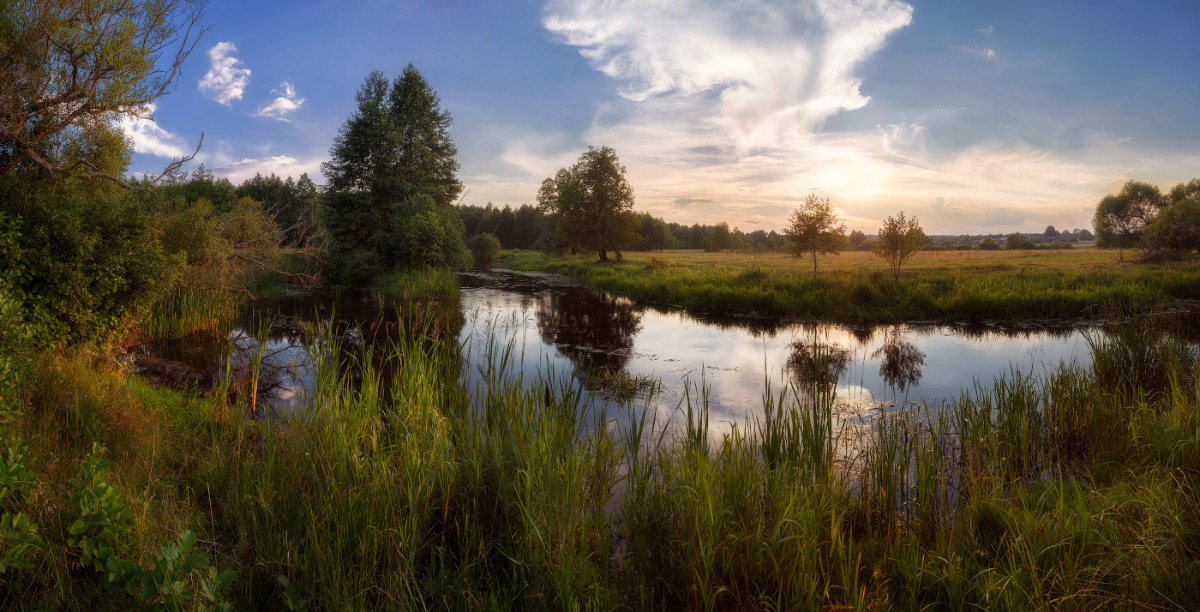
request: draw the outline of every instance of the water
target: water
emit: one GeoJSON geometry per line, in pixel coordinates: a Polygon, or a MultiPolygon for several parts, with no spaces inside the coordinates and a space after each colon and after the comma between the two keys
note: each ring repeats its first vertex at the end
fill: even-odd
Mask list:
{"type": "MultiPolygon", "coordinates": [[[[1067,363],[1089,365],[1086,334],[1103,333],[1098,327],[1085,325],[921,324],[855,326],[688,313],[679,309],[643,305],[583,287],[562,276],[495,271],[462,273],[458,339],[465,346],[464,383],[475,386],[488,337],[513,343],[513,374],[530,381],[549,369],[579,377],[592,390],[611,403],[630,400],[629,390],[646,391],[651,380],[662,383],[652,398],[635,391],[633,404],[647,404],[658,413],[661,422],[675,421],[688,389],[707,388],[713,435],[758,417],[766,381],[777,391],[783,384],[836,382],[839,421],[881,410],[937,406],[973,389],[975,380],[987,383],[1016,369],[1026,375],[1067,363]]],[[[193,337],[142,346],[143,355],[180,361],[215,378],[232,346],[235,368],[247,364],[256,344],[249,324],[274,312],[264,352],[264,391],[269,409],[279,414],[295,409],[310,377],[303,324],[336,318],[359,323],[347,331],[346,348],[351,354],[380,322],[378,312],[335,307],[326,300],[300,294],[248,309],[242,324],[223,337],[193,337]]]]}

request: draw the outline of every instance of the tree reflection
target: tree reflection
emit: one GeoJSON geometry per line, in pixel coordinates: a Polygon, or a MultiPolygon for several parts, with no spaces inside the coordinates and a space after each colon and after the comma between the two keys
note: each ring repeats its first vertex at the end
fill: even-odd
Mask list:
{"type": "Polygon", "coordinates": [[[873,354],[873,358],[882,358],[879,370],[880,375],[891,385],[903,392],[910,386],[915,386],[922,377],[922,371],[925,361],[925,353],[921,351],[913,344],[905,341],[898,330],[893,330],[887,336],[883,344],[873,354]]]}
{"type": "Polygon", "coordinates": [[[543,292],[537,299],[536,319],[539,332],[543,339],[555,344],[559,350],[583,371],[603,370],[612,373],[623,369],[631,356],[634,339],[641,329],[642,314],[629,300],[591,291],[572,290],[564,292],[552,291],[543,292]]]}
{"type": "Polygon", "coordinates": [[[850,351],[836,343],[823,343],[816,340],[806,341],[800,340],[791,343],[791,351],[786,366],[800,388],[833,387],[850,360],[850,351]]]}

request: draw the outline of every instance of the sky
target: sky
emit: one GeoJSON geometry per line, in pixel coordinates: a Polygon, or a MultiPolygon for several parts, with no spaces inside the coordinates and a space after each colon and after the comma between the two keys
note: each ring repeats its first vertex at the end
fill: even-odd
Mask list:
{"type": "Polygon", "coordinates": [[[354,94],[374,69],[394,79],[410,62],[427,78],[452,116],[467,204],[532,204],[541,181],[575,160],[589,146],[612,146],[626,167],[638,210],[685,224],[726,222],[745,231],[783,228],[790,213],[811,192],[828,198],[850,229],[874,232],[883,218],[904,210],[934,234],[1029,232],[1089,226],[1097,200],[1133,178],[1169,187],[1200,175],[1200,43],[1200,2],[1193,0],[988,0],[393,0],[298,2],[233,2],[210,0],[205,32],[174,88],[154,104],[150,118],[122,122],[135,150],[131,171],[154,173],[204,140],[196,162],[237,183],[258,173],[322,179],[320,168],[339,129],[355,109],[354,94]]]}

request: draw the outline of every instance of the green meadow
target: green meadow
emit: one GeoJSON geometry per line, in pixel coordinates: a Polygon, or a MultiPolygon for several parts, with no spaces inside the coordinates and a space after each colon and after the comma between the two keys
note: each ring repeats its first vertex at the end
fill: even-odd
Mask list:
{"type": "Polygon", "coordinates": [[[554,272],[570,275],[592,287],[649,302],[681,306],[696,311],[813,318],[843,322],[895,322],[911,320],[1027,320],[1053,318],[1088,318],[1111,312],[1146,312],[1178,305],[1179,301],[1200,299],[1200,261],[1193,256],[1161,263],[1119,262],[1117,251],[1087,248],[1055,251],[946,251],[917,253],[902,269],[899,282],[894,281],[883,260],[868,252],[853,251],[819,257],[817,278],[813,277],[811,260],[779,253],[677,251],[625,253],[621,261],[596,262],[594,254],[554,256],[532,251],[505,251],[499,264],[515,270],[554,272]]]}

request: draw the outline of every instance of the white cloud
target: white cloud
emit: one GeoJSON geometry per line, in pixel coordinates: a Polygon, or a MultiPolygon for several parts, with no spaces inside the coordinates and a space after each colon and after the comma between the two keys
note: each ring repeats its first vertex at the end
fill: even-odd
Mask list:
{"type": "Polygon", "coordinates": [[[996,57],[996,51],[991,48],[977,48],[961,45],[949,47],[953,50],[964,53],[982,56],[982,57],[990,59],[996,57]]]}
{"type": "Polygon", "coordinates": [[[287,121],[285,115],[300,108],[306,100],[297,97],[295,89],[292,83],[285,81],[278,88],[271,91],[278,96],[257,112],[255,116],[272,118],[287,121]]]}
{"type": "Polygon", "coordinates": [[[990,36],[994,30],[994,26],[989,25],[988,27],[979,30],[980,33],[986,36],[990,36]]]}
{"type": "Polygon", "coordinates": [[[273,173],[282,178],[292,177],[297,178],[304,173],[308,173],[311,179],[318,183],[323,181],[320,174],[320,165],[323,160],[318,158],[299,159],[286,155],[278,155],[260,158],[247,158],[212,169],[216,175],[227,178],[235,185],[258,174],[266,176],[273,173]]]}
{"type": "Polygon", "coordinates": [[[116,122],[118,127],[122,130],[135,152],[152,155],[164,158],[181,158],[187,155],[192,151],[185,151],[187,145],[183,138],[166,130],[159,126],[153,117],[156,106],[152,103],[147,105],[137,116],[126,114],[119,115],[116,122]]]}
{"type": "Polygon", "coordinates": [[[230,106],[230,100],[241,99],[248,84],[251,72],[248,68],[238,66],[243,62],[230,54],[238,51],[232,42],[221,42],[207,51],[212,66],[199,81],[199,89],[202,94],[224,105],[230,106]]]}
{"type": "Polygon", "coordinates": [[[564,42],[578,47],[597,69],[621,82],[620,94],[633,102],[669,98],[719,107],[709,127],[728,132],[742,150],[770,143],[776,134],[810,130],[837,112],[861,108],[869,101],[859,90],[860,80],[854,73],[855,68],[880,48],[888,35],[911,22],[913,7],[897,0],[818,0],[802,3],[764,2],[711,2],[703,0],[552,0],[545,10],[544,25],[564,42]]]}

